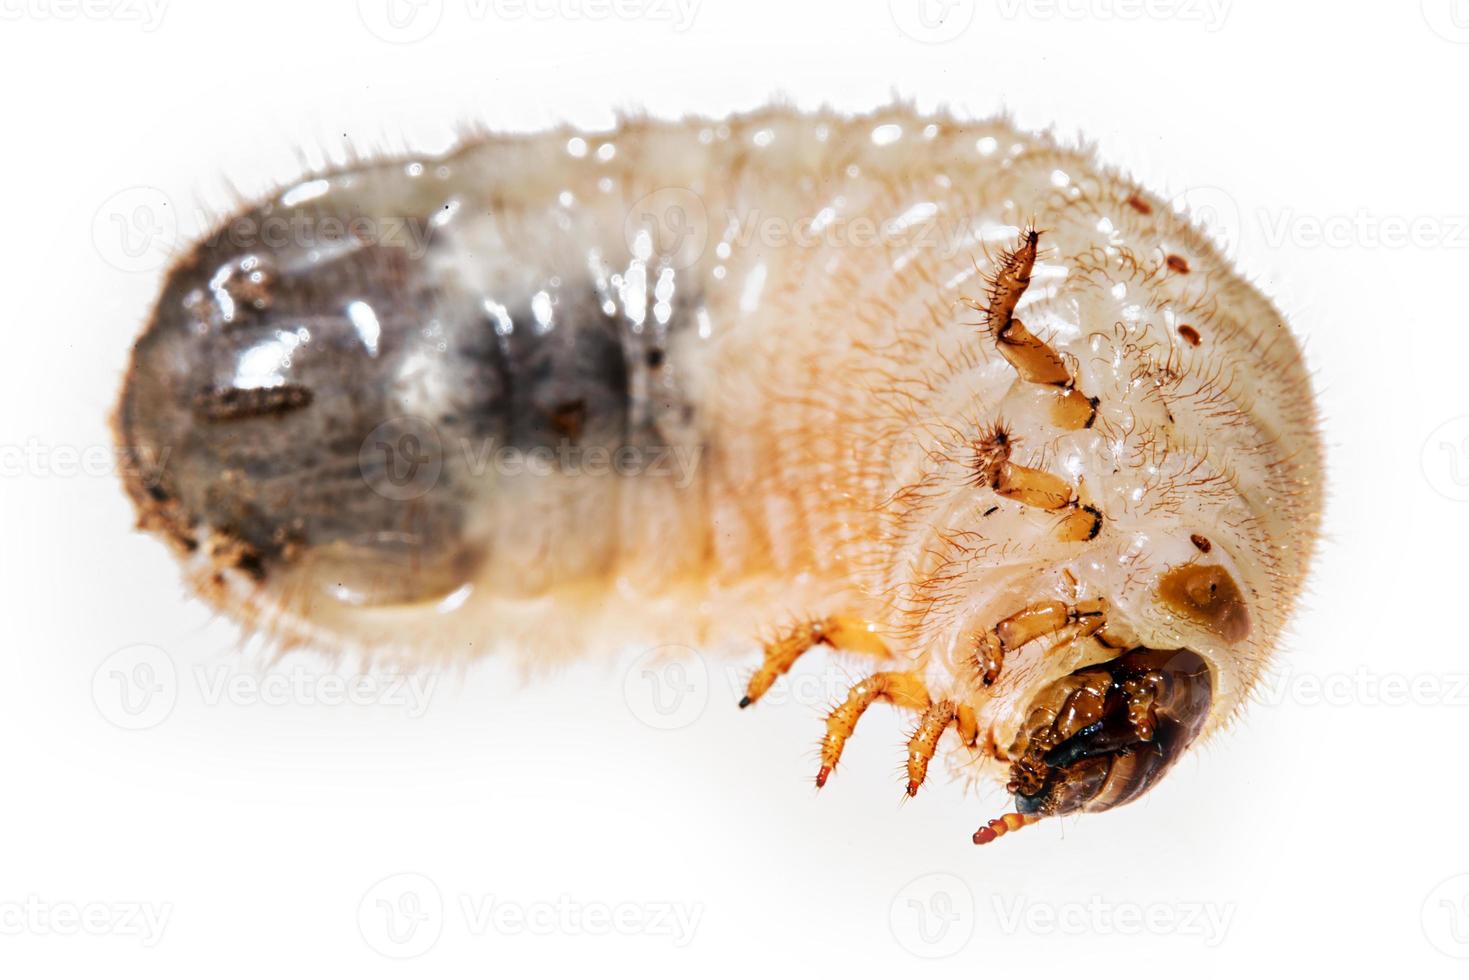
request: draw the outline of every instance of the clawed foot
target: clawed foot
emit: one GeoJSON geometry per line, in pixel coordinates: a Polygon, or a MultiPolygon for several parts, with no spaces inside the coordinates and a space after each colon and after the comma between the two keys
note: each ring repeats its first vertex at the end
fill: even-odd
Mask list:
{"type": "MultiPolygon", "coordinates": [[[[844,748],[865,710],[879,700],[919,714],[918,723],[908,740],[907,795],[913,796],[926,779],[929,767],[943,733],[954,726],[964,744],[972,747],[977,742],[977,725],[973,709],[952,699],[933,700],[922,678],[913,671],[877,671],[851,687],[843,701],[829,712],[820,746],[820,765],[814,781],[822,788],[840,761],[844,748]]],[[[788,671],[802,654],[818,644],[846,652],[864,653],[886,661],[894,658],[874,625],[846,617],[829,617],[805,622],[785,630],[765,645],[762,663],[751,678],[739,707],[748,707],[766,693],[777,678],[788,671]]]]}

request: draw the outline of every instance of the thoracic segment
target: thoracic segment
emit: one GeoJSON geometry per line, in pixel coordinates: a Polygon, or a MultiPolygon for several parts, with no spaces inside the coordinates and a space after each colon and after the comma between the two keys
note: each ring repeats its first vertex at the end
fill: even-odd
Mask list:
{"type": "MultiPolygon", "coordinates": [[[[1069,680],[1074,688],[1057,713],[1033,719],[1017,741],[1010,788],[1024,809],[992,820],[973,835],[979,845],[1040,819],[1038,796],[1065,766],[1081,761],[1080,768],[1068,770],[1051,792],[1067,794],[1057,806],[1076,808],[1103,792],[1112,767],[1105,753],[1135,754],[1155,736],[1154,706],[1162,676],[1155,671],[1118,680],[1105,669],[1078,672],[1069,680]],[[1123,698],[1122,730],[1103,732],[1086,740],[1070,739],[1089,725],[1100,725],[1115,697],[1123,698]],[[1077,758],[1056,757],[1063,742],[1077,758]]],[[[1028,286],[1037,255],[1039,233],[1030,228],[1017,249],[1005,253],[990,279],[987,303],[967,302],[983,312],[996,347],[1024,383],[1046,386],[1057,391],[1049,422],[1062,431],[1090,428],[1096,418],[1098,400],[1081,394],[1074,371],[1060,354],[1013,315],[1028,286]]],[[[908,746],[908,794],[913,796],[924,781],[942,733],[955,725],[964,744],[974,746],[978,733],[974,707],[954,695],[934,700],[919,673],[881,671],[852,686],[845,700],[828,715],[816,784],[824,786],[864,710],[880,699],[920,714],[908,746]]],[[[1063,513],[1054,533],[1062,543],[1090,542],[1101,532],[1102,511],[1080,499],[1080,489],[1051,472],[1014,461],[1014,440],[1005,424],[997,422],[972,445],[975,482],[1003,499],[1043,511],[1063,513]]],[[[983,691],[997,684],[1008,655],[1041,638],[1053,638],[1052,650],[1098,634],[1106,624],[1109,605],[1103,597],[1067,601],[1039,599],[974,635],[971,667],[983,691]]],[[[825,642],[841,648],[844,620],[819,620],[788,631],[766,646],[764,662],[752,679],[742,707],[759,697],[808,647],[825,642]]],[[[1225,590],[1205,572],[1193,572],[1168,594],[1175,606],[1224,632],[1234,629],[1243,605],[1225,574],[1225,590]]],[[[1118,766],[1148,775],[1130,758],[1118,766]]],[[[868,649],[884,658],[891,655],[885,645],[868,649]]]]}
{"type": "MultiPolygon", "coordinates": [[[[1036,260],[1039,235],[1033,228],[1025,233],[1020,247],[1004,254],[990,282],[987,306],[968,301],[974,308],[983,310],[998,349],[1024,382],[1050,386],[1058,391],[1051,421],[1061,429],[1089,428],[1095,418],[1097,401],[1082,394],[1066,361],[1012,314],[1026,289],[1036,260]]],[[[935,702],[919,674],[905,670],[874,673],[851,688],[843,702],[829,713],[820,751],[821,763],[815,782],[824,787],[864,711],[879,699],[921,714],[908,745],[908,794],[913,796],[924,781],[940,738],[950,726],[957,726],[962,742],[973,747],[979,735],[973,707],[949,696],[935,702]]],[[[1078,500],[1077,490],[1055,474],[1012,461],[1013,441],[1005,425],[997,423],[973,445],[976,480],[1003,498],[1046,511],[1066,511],[1056,533],[1061,541],[1082,542],[1095,538],[1103,520],[1099,510],[1078,500]]],[[[997,682],[1006,654],[1044,636],[1064,637],[1063,642],[1093,635],[1105,625],[1107,605],[1101,598],[1071,603],[1038,600],[975,636],[973,660],[976,672],[985,688],[997,682]]],[[[872,625],[841,617],[831,617],[791,626],[766,645],[762,663],[750,680],[740,708],[753,703],[811,647],[822,644],[887,658],[892,655],[872,625]]],[[[1011,813],[992,822],[975,835],[975,843],[983,843],[1038,818],[1011,813]]],[[[1031,753],[1051,747],[1034,745],[1031,753]]]]}

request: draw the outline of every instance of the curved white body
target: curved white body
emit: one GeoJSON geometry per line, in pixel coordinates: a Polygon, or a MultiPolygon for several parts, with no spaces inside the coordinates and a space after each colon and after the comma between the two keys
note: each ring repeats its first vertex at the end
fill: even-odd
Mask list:
{"type": "MultiPolygon", "coordinates": [[[[212,599],[284,641],[438,660],[478,655],[503,643],[546,658],[629,644],[685,643],[754,652],[758,636],[799,616],[850,615],[876,622],[894,650],[914,661],[934,693],[972,704],[989,745],[1008,745],[1036,688],[1102,656],[1093,644],[1029,645],[1010,658],[999,684],[983,690],[965,663],[969,635],[1040,599],[1107,599],[1109,629],[1147,647],[1196,649],[1214,667],[1216,693],[1207,733],[1235,711],[1272,652],[1302,584],[1320,512],[1320,454],[1308,376],[1280,314],[1168,206],[1076,150],[1014,131],[1003,121],[967,123],[895,109],[859,119],[770,111],[725,122],[630,122],[614,132],[477,139],[439,161],[396,161],[329,176],[310,208],[433,216],[438,274],[486,297],[562,268],[600,267],[624,310],[629,289],[655,297],[661,269],[671,296],[692,298],[693,327],[671,335],[661,374],[694,409],[656,475],[487,472],[474,528],[491,556],[450,593],[412,604],[366,605],[335,597],[309,559],[257,583],[234,579],[212,599]],[[995,260],[1032,222],[1041,231],[1039,260],[1016,314],[1060,353],[1098,409],[1092,427],[1066,431],[1048,423],[1042,389],[1019,380],[965,297],[982,297],[995,260]],[[972,440],[1002,419],[1016,441],[1015,461],[1065,477],[1106,519],[1093,541],[1058,541],[1055,517],[974,483],[972,440]],[[1194,535],[1206,538],[1247,599],[1253,629],[1233,645],[1170,614],[1155,595],[1161,573],[1198,556],[1194,535]]],[[[648,307],[641,323],[654,331],[660,313],[648,307]]]]}

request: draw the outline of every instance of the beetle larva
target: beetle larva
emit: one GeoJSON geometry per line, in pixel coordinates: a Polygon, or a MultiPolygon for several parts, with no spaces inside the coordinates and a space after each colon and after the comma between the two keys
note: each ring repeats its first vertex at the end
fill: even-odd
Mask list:
{"type": "Polygon", "coordinates": [[[896,108],[860,119],[772,110],[720,122],[630,122],[609,133],[476,138],[440,159],[375,162],[310,179],[245,210],[176,263],[135,352],[118,413],[118,439],[133,458],[166,461],[154,480],[129,479],[141,524],[174,544],[203,595],[242,621],[285,642],[443,660],[503,643],[552,652],[642,642],[712,643],[769,636],[740,706],[757,701],[803,652],[821,643],[870,661],[874,669],[829,716],[817,782],[825,783],[864,709],[879,699],[915,712],[907,792],[916,792],[942,738],[960,769],[1007,778],[1016,809],[975,833],[980,843],[1046,815],[1104,810],[1142,794],[1193,741],[1226,723],[1259,677],[1295,601],[1314,545],[1321,499],[1320,450],[1308,374],[1279,313],[1173,208],[1078,151],[993,121],[975,124],[896,108]]]}

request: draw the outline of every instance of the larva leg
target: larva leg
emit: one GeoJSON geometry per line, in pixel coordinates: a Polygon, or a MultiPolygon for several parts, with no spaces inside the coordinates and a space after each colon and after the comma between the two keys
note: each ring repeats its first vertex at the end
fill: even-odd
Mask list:
{"type": "Polygon", "coordinates": [[[990,487],[1001,497],[1041,509],[1063,513],[1055,531],[1058,538],[1064,541],[1088,541],[1098,536],[1104,517],[1096,507],[1083,503],[1077,491],[1062,478],[1043,470],[1018,464],[1011,460],[1013,442],[1007,429],[1001,424],[997,424],[974,443],[976,482],[990,487]]]}
{"type": "Polygon", "coordinates": [[[878,633],[875,625],[855,618],[836,616],[805,622],[789,628],[764,646],[763,662],[749,680],[745,694],[739,703],[740,708],[748,707],[765,694],[779,676],[789,671],[799,657],[814,646],[824,644],[841,651],[868,654],[885,660],[892,655],[878,633]]]}
{"type": "Polygon", "coordinates": [[[1052,410],[1052,421],[1060,427],[1068,429],[1088,428],[1095,421],[1097,399],[1087,397],[1077,388],[1075,375],[1054,348],[1026,328],[1023,322],[1014,316],[1016,306],[1029,285],[1038,250],[1039,232],[1032,227],[1025,232],[1019,247],[1002,255],[996,270],[989,278],[989,291],[984,303],[965,297],[962,302],[985,315],[987,326],[1001,354],[1025,381],[1052,387],[1057,398],[1052,410]]]}
{"type": "Polygon", "coordinates": [[[1000,621],[995,627],[977,634],[975,641],[975,661],[984,685],[989,687],[997,680],[1006,654],[1037,638],[1069,631],[1071,639],[1093,635],[1105,625],[1106,601],[1094,598],[1071,605],[1055,600],[1034,603],[1000,621]]]}
{"type": "Polygon", "coordinates": [[[908,743],[908,775],[907,794],[913,797],[926,778],[929,765],[942,735],[951,725],[955,726],[963,743],[971,747],[977,742],[978,728],[973,709],[950,700],[946,700],[931,704],[921,717],[918,725],[908,743]]]}
{"type": "Polygon", "coordinates": [[[815,780],[818,787],[823,787],[839,761],[845,745],[862,714],[877,700],[886,701],[896,706],[927,713],[931,710],[931,701],[926,686],[919,676],[910,672],[881,672],[871,675],[849,689],[846,700],[830,712],[826,720],[827,731],[822,739],[820,751],[821,764],[815,780]]]}

